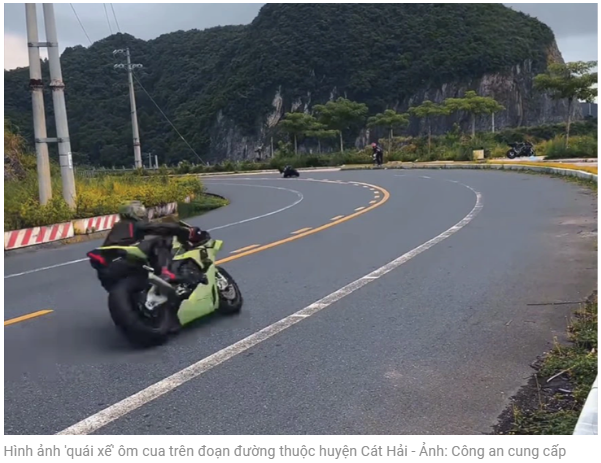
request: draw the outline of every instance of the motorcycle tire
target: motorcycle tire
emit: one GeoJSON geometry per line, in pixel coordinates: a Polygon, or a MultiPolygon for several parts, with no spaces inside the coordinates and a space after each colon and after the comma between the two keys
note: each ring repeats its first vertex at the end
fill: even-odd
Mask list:
{"type": "Polygon", "coordinates": [[[167,307],[159,307],[154,316],[148,315],[143,307],[141,300],[141,291],[132,283],[131,279],[127,279],[114,286],[109,294],[108,301],[109,312],[116,326],[131,343],[143,347],[149,347],[163,344],[169,336],[171,324],[171,316],[167,307]]]}
{"type": "Polygon", "coordinates": [[[237,284],[231,275],[226,270],[221,267],[216,267],[216,269],[227,281],[229,285],[228,288],[234,294],[226,296],[219,290],[219,305],[216,311],[223,315],[232,315],[240,312],[243,304],[243,298],[240,290],[237,284]]]}
{"type": "Polygon", "coordinates": [[[508,159],[514,159],[516,157],[516,153],[512,150],[509,150],[506,155],[508,159]]]}

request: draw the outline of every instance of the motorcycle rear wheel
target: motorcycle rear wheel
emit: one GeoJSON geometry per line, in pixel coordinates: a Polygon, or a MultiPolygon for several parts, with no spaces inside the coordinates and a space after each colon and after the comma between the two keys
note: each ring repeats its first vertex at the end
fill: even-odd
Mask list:
{"type": "Polygon", "coordinates": [[[508,159],[514,159],[516,156],[516,152],[515,154],[514,150],[509,150],[506,155],[508,159]]]}
{"type": "Polygon", "coordinates": [[[167,340],[170,329],[170,315],[168,309],[165,305],[158,307],[151,312],[145,308],[146,292],[139,290],[130,278],[117,284],[109,294],[108,303],[110,315],[117,327],[130,342],[141,347],[149,347],[162,344],[167,340]]]}

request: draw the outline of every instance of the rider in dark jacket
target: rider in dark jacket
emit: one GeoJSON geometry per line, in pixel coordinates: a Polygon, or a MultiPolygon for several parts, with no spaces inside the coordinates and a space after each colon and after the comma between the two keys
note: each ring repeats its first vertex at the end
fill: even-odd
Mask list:
{"type": "Polygon", "coordinates": [[[381,147],[376,143],[372,143],[373,154],[375,155],[375,160],[377,164],[378,165],[382,165],[383,161],[383,151],[381,147]]]}
{"type": "MultiPolygon", "coordinates": [[[[133,201],[122,206],[119,212],[120,220],[113,226],[105,240],[102,246],[136,246],[147,255],[156,275],[160,275],[162,279],[172,284],[178,283],[176,275],[169,270],[172,257],[172,238],[177,237],[180,242],[199,243],[210,239],[209,233],[197,227],[188,228],[175,223],[152,223],[148,221],[148,212],[142,203],[138,201],[133,201]]],[[[171,305],[169,313],[170,323],[170,331],[175,334],[181,327],[177,315],[178,305],[171,305]]]]}
{"type": "Polygon", "coordinates": [[[148,256],[156,274],[161,276],[166,281],[173,282],[177,279],[174,274],[168,270],[171,259],[171,251],[172,245],[171,238],[175,236],[182,243],[187,241],[193,243],[200,242],[209,238],[209,234],[197,227],[188,228],[175,223],[153,223],[148,221],[148,212],[142,203],[138,201],[133,201],[121,206],[119,213],[120,220],[113,226],[105,240],[102,246],[136,246],[148,256]]]}

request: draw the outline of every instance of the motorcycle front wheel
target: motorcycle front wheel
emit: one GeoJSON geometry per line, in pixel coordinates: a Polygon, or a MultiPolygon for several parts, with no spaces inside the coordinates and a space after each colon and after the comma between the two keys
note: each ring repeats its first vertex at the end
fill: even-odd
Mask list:
{"type": "Polygon", "coordinates": [[[237,284],[231,275],[226,270],[221,267],[217,267],[216,270],[218,273],[217,277],[218,281],[217,283],[219,295],[219,305],[216,312],[226,315],[234,314],[240,312],[243,304],[243,298],[240,290],[237,284]]]}
{"type": "Polygon", "coordinates": [[[506,155],[508,159],[514,159],[516,156],[516,152],[515,154],[514,150],[509,150],[506,155]]]}

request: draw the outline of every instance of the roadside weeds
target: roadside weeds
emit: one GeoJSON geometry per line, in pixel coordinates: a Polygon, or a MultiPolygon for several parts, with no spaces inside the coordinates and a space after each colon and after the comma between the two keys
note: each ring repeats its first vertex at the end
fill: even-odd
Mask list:
{"type": "Polygon", "coordinates": [[[575,312],[568,327],[567,332],[570,343],[566,345],[555,342],[554,347],[535,362],[532,366],[536,370],[526,385],[511,399],[511,403],[501,415],[492,434],[503,435],[571,435],[574,429],[597,374],[598,350],[598,317],[597,292],[595,291],[581,308],[575,312]]]}

